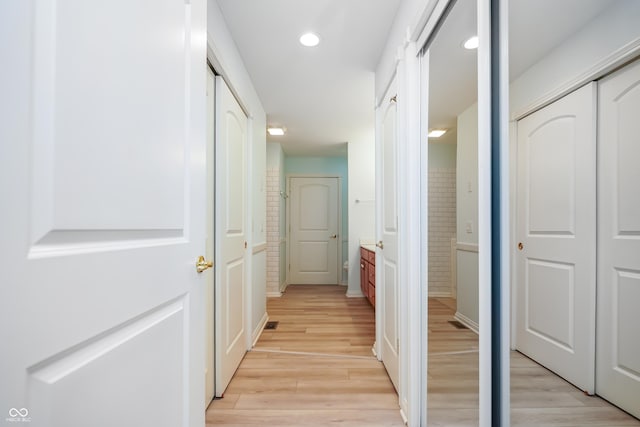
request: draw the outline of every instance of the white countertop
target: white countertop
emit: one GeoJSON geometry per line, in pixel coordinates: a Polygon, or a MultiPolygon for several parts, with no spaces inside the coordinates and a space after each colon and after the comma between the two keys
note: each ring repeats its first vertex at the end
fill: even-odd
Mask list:
{"type": "Polygon", "coordinates": [[[363,248],[364,248],[373,252],[375,252],[375,248],[376,248],[375,244],[363,244],[359,245],[363,248]]]}

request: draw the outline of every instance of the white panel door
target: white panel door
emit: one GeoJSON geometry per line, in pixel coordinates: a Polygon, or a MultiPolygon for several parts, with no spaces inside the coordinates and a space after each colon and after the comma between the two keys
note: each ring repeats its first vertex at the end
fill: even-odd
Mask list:
{"type": "Polygon", "coordinates": [[[594,393],[595,321],[595,152],[595,115],[596,85],[591,83],[519,121],[518,126],[517,249],[517,315],[516,348],[530,357],[590,394],[594,393]]]}
{"type": "MultiPolygon", "coordinates": [[[[206,238],[206,259],[213,260],[215,239],[214,228],[214,222],[215,164],[215,82],[214,72],[207,66],[207,85],[206,89],[207,99],[207,115],[206,154],[207,158],[206,177],[206,214],[205,218],[206,238]]],[[[208,272],[206,277],[205,306],[205,388],[205,405],[208,406],[215,396],[215,357],[214,346],[215,326],[214,317],[214,272],[208,272]]]]}
{"type": "Polygon", "coordinates": [[[215,322],[217,329],[215,346],[216,350],[215,367],[215,394],[220,397],[224,392],[246,352],[246,341],[247,327],[245,318],[246,300],[246,279],[245,272],[247,245],[246,218],[247,183],[246,176],[247,118],[234,96],[222,78],[218,76],[216,80],[216,113],[217,119],[215,151],[216,165],[215,178],[216,222],[216,255],[215,322]]]}
{"type": "Polygon", "coordinates": [[[290,271],[289,282],[293,284],[338,284],[338,240],[339,235],[338,186],[338,178],[324,177],[291,177],[290,182],[291,217],[290,222],[291,228],[290,271]]]}
{"type": "Polygon", "coordinates": [[[383,168],[380,170],[381,196],[380,240],[382,244],[378,251],[379,258],[376,262],[376,301],[381,301],[381,317],[382,341],[380,347],[382,361],[396,390],[398,390],[398,370],[399,348],[398,323],[398,256],[397,237],[398,233],[397,212],[397,137],[398,133],[397,124],[397,109],[395,100],[390,100],[396,93],[396,85],[394,81],[388,90],[381,108],[381,139],[375,153],[382,158],[377,163],[383,168]]]}
{"type": "Polygon", "coordinates": [[[0,84],[0,236],[0,342],[2,347],[0,413],[10,423],[58,427],[167,426],[204,426],[204,278],[196,272],[195,261],[204,251],[204,197],[206,4],[203,0],[107,1],[58,0],[27,2],[0,2],[0,49],[5,67],[0,84]]]}
{"type": "Polygon", "coordinates": [[[603,79],[599,88],[599,106],[598,221],[597,350],[596,385],[597,393],[635,416],[640,417],[640,271],[640,60],[603,79]]]}

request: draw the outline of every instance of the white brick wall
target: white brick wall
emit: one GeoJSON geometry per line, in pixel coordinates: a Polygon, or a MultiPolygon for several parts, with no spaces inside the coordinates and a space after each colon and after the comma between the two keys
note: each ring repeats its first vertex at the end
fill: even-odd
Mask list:
{"type": "Polygon", "coordinates": [[[267,207],[266,216],[267,238],[267,293],[278,293],[280,289],[280,219],[281,200],[280,191],[280,170],[277,168],[267,168],[267,207]]]}
{"type": "Polygon", "coordinates": [[[430,168],[429,173],[429,262],[428,270],[429,274],[428,292],[433,295],[451,295],[451,239],[456,233],[456,168],[430,168]]]}

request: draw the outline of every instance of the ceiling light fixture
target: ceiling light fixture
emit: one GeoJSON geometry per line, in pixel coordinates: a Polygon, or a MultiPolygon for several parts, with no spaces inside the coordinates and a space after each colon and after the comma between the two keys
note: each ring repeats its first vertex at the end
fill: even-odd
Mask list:
{"type": "Polygon", "coordinates": [[[313,47],[318,45],[320,41],[320,40],[319,36],[313,33],[309,32],[304,34],[300,36],[299,40],[301,44],[307,47],[313,47]]]}
{"type": "Polygon", "coordinates": [[[473,36],[467,40],[463,43],[464,48],[470,50],[477,49],[479,45],[479,41],[478,36],[473,36]]]}
{"type": "Polygon", "coordinates": [[[285,132],[283,127],[268,127],[267,130],[268,134],[272,136],[283,136],[285,132]]]}
{"type": "Polygon", "coordinates": [[[428,135],[429,138],[438,138],[445,134],[448,131],[445,129],[434,129],[429,132],[428,135]]]}

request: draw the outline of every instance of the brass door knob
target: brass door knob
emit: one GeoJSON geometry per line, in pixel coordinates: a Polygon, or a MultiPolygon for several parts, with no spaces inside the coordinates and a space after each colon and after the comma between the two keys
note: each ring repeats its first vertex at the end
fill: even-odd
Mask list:
{"type": "Polygon", "coordinates": [[[519,242],[518,245],[518,250],[522,251],[524,247],[522,242],[519,242]]]}
{"type": "Polygon", "coordinates": [[[376,244],[377,247],[381,249],[385,248],[384,247],[383,241],[378,241],[376,244]]]}
{"type": "Polygon", "coordinates": [[[196,268],[198,273],[201,273],[208,269],[213,267],[213,262],[211,261],[206,261],[204,257],[205,256],[200,256],[197,261],[196,264],[196,268]]]}

